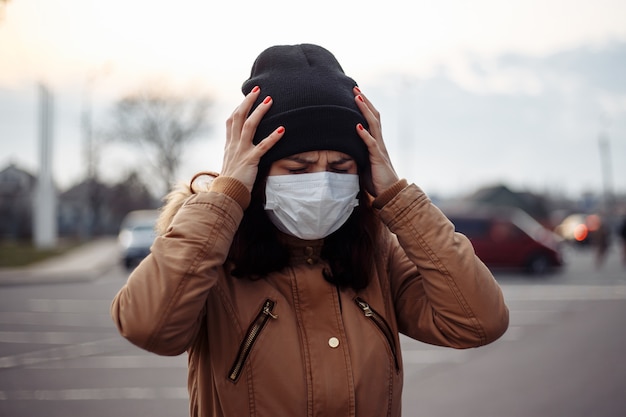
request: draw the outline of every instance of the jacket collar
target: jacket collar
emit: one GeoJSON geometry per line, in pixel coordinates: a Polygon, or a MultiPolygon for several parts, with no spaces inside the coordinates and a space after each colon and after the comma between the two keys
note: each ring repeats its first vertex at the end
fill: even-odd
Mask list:
{"type": "Polygon", "coordinates": [[[279,232],[279,238],[281,243],[285,244],[289,251],[290,257],[290,262],[292,265],[305,264],[314,265],[320,262],[321,251],[324,243],[324,239],[312,240],[303,240],[294,236],[279,232]]]}

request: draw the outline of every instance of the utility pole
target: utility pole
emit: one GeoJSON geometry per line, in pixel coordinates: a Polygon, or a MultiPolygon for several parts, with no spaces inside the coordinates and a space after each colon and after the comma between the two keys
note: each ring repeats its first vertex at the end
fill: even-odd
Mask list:
{"type": "Polygon", "coordinates": [[[83,100],[80,120],[83,137],[83,145],[85,168],[85,178],[83,184],[83,199],[80,229],[79,234],[82,240],[90,240],[93,234],[96,215],[94,206],[95,188],[97,184],[94,146],[92,124],[92,88],[95,77],[89,76],[83,94],[83,100]]]}
{"type": "Polygon", "coordinates": [[[598,139],[600,154],[600,158],[602,174],[604,205],[605,215],[612,216],[613,188],[612,174],[610,142],[607,133],[601,132],[598,139]]]}
{"type": "Polygon", "coordinates": [[[57,213],[56,200],[56,194],[52,172],[52,151],[53,145],[52,141],[53,121],[53,103],[52,95],[45,85],[40,84],[38,89],[39,93],[39,122],[40,162],[33,209],[34,215],[33,219],[34,243],[37,248],[51,248],[56,246],[58,235],[56,213],[57,213]]]}
{"type": "Polygon", "coordinates": [[[111,70],[110,65],[106,64],[101,68],[88,74],[84,88],[81,115],[80,120],[84,146],[85,174],[81,223],[79,233],[82,240],[90,240],[96,232],[100,215],[99,211],[100,201],[98,181],[98,175],[99,145],[95,139],[94,141],[92,116],[93,112],[93,93],[94,85],[99,77],[107,75],[111,70]]]}

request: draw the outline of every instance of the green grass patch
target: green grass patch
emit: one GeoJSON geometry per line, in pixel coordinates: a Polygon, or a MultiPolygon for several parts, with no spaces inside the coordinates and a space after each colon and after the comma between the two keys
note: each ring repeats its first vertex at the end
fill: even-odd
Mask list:
{"type": "Polygon", "coordinates": [[[79,245],[77,242],[65,242],[61,243],[54,248],[46,249],[39,249],[29,242],[0,242],[0,267],[20,267],[29,265],[46,259],[60,255],[79,245]]]}

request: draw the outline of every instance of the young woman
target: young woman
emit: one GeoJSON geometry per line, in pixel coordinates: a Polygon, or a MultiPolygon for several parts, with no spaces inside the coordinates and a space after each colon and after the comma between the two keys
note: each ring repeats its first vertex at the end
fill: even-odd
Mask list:
{"type": "Polygon", "coordinates": [[[190,409],[191,416],[400,416],[403,372],[399,333],[424,342],[457,348],[477,347],[494,341],[508,329],[508,313],[499,286],[483,263],[476,256],[468,239],[454,231],[454,227],[419,188],[396,176],[383,141],[379,113],[328,51],[316,45],[274,46],[260,53],[243,88],[245,99],[227,121],[227,137],[222,172],[211,181],[201,181],[212,174],[196,175],[188,189],[172,193],[161,218],[161,230],[149,256],[135,269],[112,303],[112,316],[122,335],[140,347],[165,356],[188,352],[190,409]]]}

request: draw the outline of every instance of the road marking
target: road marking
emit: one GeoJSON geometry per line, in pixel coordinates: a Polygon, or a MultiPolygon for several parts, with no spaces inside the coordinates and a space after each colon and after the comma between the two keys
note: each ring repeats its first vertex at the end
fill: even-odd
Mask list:
{"type": "Polygon", "coordinates": [[[83,327],[92,327],[108,328],[112,327],[112,320],[109,314],[95,314],[73,313],[51,313],[29,312],[0,312],[0,324],[23,326],[31,325],[54,326],[83,327]]]}
{"type": "Polygon", "coordinates": [[[187,356],[183,355],[172,357],[166,357],[148,353],[141,355],[111,356],[82,357],[63,362],[48,362],[27,366],[31,369],[153,369],[170,368],[187,369],[187,356]]]}
{"type": "Polygon", "coordinates": [[[626,300],[626,285],[588,286],[584,285],[501,285],[506,301],[574,301],[583,300],[587,301],[596,300],[626,300]]]}
{"type": "Polygon", "coordinates": [[[48,313],[109,313],[112,300],[107,300],[97,299],[93,300],[75,299],[30,299],[28,302],[29,311],[48,313]]]}
{"type": "Polygon", "coordinates": [[[554,324],[558,322],[558,317],[562,310],[510,310],[509,326],[523,326],[539,324],[543,325],[554,324]]]}
{"type": "Polygon", "coordinates": [[[54,348],[26,353],[0,357],[0,369],[5,368],[11,368],[27,366],[50,361],[57,361],[86,356],[104,354],[126,349],[130,346],[129,342],[120,337],[115,337],[95,341],[54,348]]]}
{"type": "Polygon", "coordinates": [[[81,343],[102,337],[102,333],[70,332],[55,332],[51,331],[47,332],[42,332],[4,331],[0,331],[0,343],[17,343],[40,344],[54,344],[63,345],[81,343]]]}
{"type": "MultiPolygon", "coordinates": [[[[401,340],[403,362],[408,365],[430,364],[443,363],[462,363],[468,360],[472,351],[463,349],[455,349],[427,344],[410,339],[402,335],[401,340]]],[[[521,326],[510,326],[498,341],[514,341],[521,338],[523,330],[521,326]]]]}
{"type": "Polygon", "coordinates": [[[403,350],[402,353],[403,362],[406,364],[423,364],[446,363],[462,363],[467,359],[467,355],[464,351],[447,348],[441,348],[446,350],[433,349],[419,350],[403,350]]]}
{"type": "Polygon", "coordinates": [[[56,401],[79,400],[109,400],[120,399],[135,400],[156,399],[189,400],[188,392],[186,388],[176,387],[161,387],[157,388],[139,387],[128,387],[126,388],[73,389],[47,390],[28,390],[0,391],[0,401],[56,401]]]}

